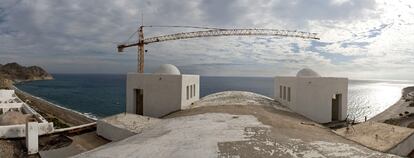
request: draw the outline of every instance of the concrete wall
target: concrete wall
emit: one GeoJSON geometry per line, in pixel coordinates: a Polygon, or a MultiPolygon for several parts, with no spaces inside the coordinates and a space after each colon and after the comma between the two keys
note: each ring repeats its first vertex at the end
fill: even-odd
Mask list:
{"type": "Polygon", "coordinates": [[[104,118],[99,119],[97,122],[97,134],[109,140],[114,141],[118,141],[139,133],[141,133],[143,129],[147,128],[160,121],[160,119],[144,116],[134,114],[126,113],[121,113],[115,115],[104,118]]]}
{"type": "MultiPolygon", "coordinates": [[[[19,110],[20,111],[24,114],[32,114],[34,118],[38,123],[39,128],[38,133],[41,134],[46,134],[53,131],[54,130],[53,125],[53,123],[48,123],[47,120],[34,110],[30,108],[27,104],[21,103],[19,110]]],[[[20,124],[18,125],[10,125],[0,126],[0,138],[14,138],[25,137],[25,124],[20,124]]],[[[7,108],[2,109],[6,111],[9,109],[7,108]]]]}
{"type": "Polygon", "coordinates": [[[24,114],[32,114],[39,123],[47,123],[48,121],[38,113],[27,105],[28,104],[23,104],[21,110],[24,114]]]}
{"type": "Polygon", "coordinates": [[[26,146],[28,154],[34,154],[38,153],[38,139],[39,135],[38,130],[38,122],[28,122],[27,121],[25,130],[26,136],[26,146]]]}
{"type": "Polygon", "coordinates": [[[414,150],[414,134],[411,134],[410,136],[405,139],[400,143],[388,151],[390,153],[395,154],[401,156],[408,156],[409,153],[414,150]]]}
{"type": "Polygon", "coordinates": [[[23,103],[10,103],[8,104],[0,104],[0,111],[1,109],[2,113],[6,113],[7,112],[11,109],[18,109],[18,111],[19,111],[23,110],[21,109],[23,105],[23,103]]]}
{"type": "Polygon", "coordinates": [[[132,132],[129,130],[122,128],[117,127],[112,125],[109,123],[102,120],[97,120],[97,134],[105,138],[106,139],[113,141],[118,141],[134,135],[137,133],[132,132]]]}
{"type": "Polygon", "coordinates": [[[160,117],[181,109],[189,105],[194,101],[198,100],[199,96],[199,77],[195,75],[181,75],[159,74],[148,74],[130,73],[127,75],[126,94],[127,113],[136,113],[134,90],[137,89],[143,89],[144,99],[143,104],[143,114],[146,116],[156,117],[160,117]],[[196,84],[196,96],[195,96],[188,100],[186,98],[186,85],[196,84]]]}
{"type": "MultiPolygon", "coordinates": [[[[14,90],[9,90],[1,89],[0,92],[0,96],[1,101],[6,101],[2,99],[1,98],[13,98],[17,97],[13,94],[15,93],[14,90]]],[[[5,99],[7,100],[9,99],[5,99]]]]}
{"type": "Polygon", "coordinates": [[[189,107],[192,103],[198,100],[199,100],[200,91],[199,76],[197,75],[182,75],[182,80],[181,103],[181,109],[185,109],[189,107]],[[187,100],[187,85],[189,88],[188,95],[189,95],[187,100]]]}
{"type": "Polygon", "coordinates": [[[348,80],[345,78],[317,77],[275,77],[275,100],[276,100],[287,106],[294,111],[307,117],[317,122],[321,123],[332,122],[332,98],[334,94],[342,94],[340,114],[340,120],[345,120],[347,113],[348,80]],[[286,96],[289,86],[291,89],[291,101],[288,101],[287,96],[286,99],[280,97],[280,85],[281,85],[286,87],[286,96]]]}
{"type": "Polygon", "coordinates": [[[340,114],[340,120],[345,120],[347,113],[347,106],[348,84],[348,80],[344,78],[324,78],[298,78],[298,84],[297,95],[298,96],[297,101],[297,105],[301,105],[299,109],[297,106],[296,110],[300,113],[306,116],[312,117],[312,119],[318,122],[324,123],[332,121],[332,101],[333,95],[338,94],[342,94],[340,114]]]}
{"type": "Polygon", "coordinates": [[[296,102],[297,98],[296,93],[296,86],[297,84],[296,77],[276,77],[274,81],[275,81],[274,86],[274,99],[283,104],[284,105],[288,106],[292,110],[296,108],[296,102]],[[287,92],[290,87],[291,91],[291,98],[289,102],[287,96],[288,95],[287,92]],[[287,97],[283,98],[283,90],[285,86],[286,88],[286,96],[287,97]],[[282,93],[280,93],[280,86],[282,86],[282,93]]]}
{"type": "MultiPolygon", "coordinates": [[[[0,138],[20,138],[25,137],[26,132],[25,134],[26,129],[25,124],[19,124],[21,125],[16,125],[0,126],[0,138]]],[[[38,123],[38,133],[39,135],[43,135],[48,133],[53,132],[53,123],[38,123]]]]}
{"type": "MultiPolygon", "coordinates": [[[[21,112],[24,114],[29,114],[33,115],[34,119],[37,121],[36,126],[38,126],[38,130],[36,130],[39,135],[41,135],[49,133],[53,131],[54,130],[53,125],[53,123],[50,123],[38,113],[27,105],[26,103],[8,103],[6,104],[2,104],[0,110],[4,111],[3,112],[3,113],[7,111],[11,108],[16,108],[21,112]]],[[[21,124],[17,125],[12,125],[0,126],[0,138],[15,138],[26,137],[26,132],[25,134],[26,129],[25,124],[21,124]]],[[[2,94],[3,93],[1,97],[15,97],[17,96],[13,93],[16,91],[12,90],[7,90],[9,91],[2,91],[2,94]]],[[[17,100],[22,101],[21,100],[17,98],[12,98],[17,100]]],[[[8,99],[10,98],[6,98],[6,100],[8,99]]]]}

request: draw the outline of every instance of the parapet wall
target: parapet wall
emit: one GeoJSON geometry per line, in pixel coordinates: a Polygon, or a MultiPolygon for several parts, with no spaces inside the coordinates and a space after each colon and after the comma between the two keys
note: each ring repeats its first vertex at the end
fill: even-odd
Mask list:
{"type": "MultiPolygon", "coordinates": [[[[0,138],[20,138],[25,137],[25,133],[26,127],[25,129],[25,124],[20,124],[18,125],[12,125],[4,126],[0,126],[0,138]]],[[[42,135],[47,134],[53,132],[53,123],[50,123],[47,122],[43,123],[39,123],[38,125],[38,129],[39,135],[42,135]]]]}
{"type": "Polygon", "coordinates": [[[402,156],[407,156],[411,153],[410,152],[414,150],[414,134],[412,134],[398,144],[388,151],[389,153],[396,154],[402,156]]]}
{"type": "Polygon", "coordinates": [[[27,104],[24,103],[22,106],[22,111],[27,114],[32,114],[35,119],[40,123],[47,123],[48,121],[38,113],[27,105],[27,104]]]}

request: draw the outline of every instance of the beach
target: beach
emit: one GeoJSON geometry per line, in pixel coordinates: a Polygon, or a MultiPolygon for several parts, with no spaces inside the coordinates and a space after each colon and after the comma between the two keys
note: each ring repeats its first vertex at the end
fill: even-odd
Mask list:
{"type": "Polygon", "coordinates": [[[28,93],[22,91],[15,87],[14,88],[15,92],[20,99],[27,102],[29,106],[30,106],[50,121],[54,122],[54,126],[59,128],[63,128],[71,126],[77,126],[90,123],[95,122],[95,120],[80,113],[69,109],[64,108],[37,97],[34,96],[28,93]]]}
{"type": "Polygon", "coordinates": [[[409,105],[414,102],[414,101],[410,101],[406,99],[407,94],[414,91],[414,87],[407,87],[402,90],[402,97],[397,102],[381,113],[370,119],[370,121],[382,122],[395,125],[406,127],[410,124],[414,122],[414,107],[410,107],[409,105]]]}

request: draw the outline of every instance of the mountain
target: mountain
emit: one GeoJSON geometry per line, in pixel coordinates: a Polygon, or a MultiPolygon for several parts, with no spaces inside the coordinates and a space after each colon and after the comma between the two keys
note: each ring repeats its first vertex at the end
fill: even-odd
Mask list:
{"type": "Polygon", "coordinates": [[[1,65],[0,63],[0,83],[10,83],[10,81],[18,81],[16,82],[22,81],[43,80],[49,80],[53,79],[53,77],[43,69],[41,67],[35,66],[30,66],[28,67],[22,66],[16,63],[7,63],[9,64],[1,65]]]}

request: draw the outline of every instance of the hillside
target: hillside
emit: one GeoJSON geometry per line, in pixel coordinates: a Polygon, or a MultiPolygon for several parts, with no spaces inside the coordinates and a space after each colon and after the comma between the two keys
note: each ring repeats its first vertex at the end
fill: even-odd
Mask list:
{"type": "Polygon", "coordinates": [[[7,63],[9,64],[1,65],[0,63],[0,86],[9,86],[12,82],[39,80],[49,80],[53,79],[53,77],[43,69],[41,67],[35,66],[30,66],[28,67],[22,66],[16,63],[7,63]]]}

